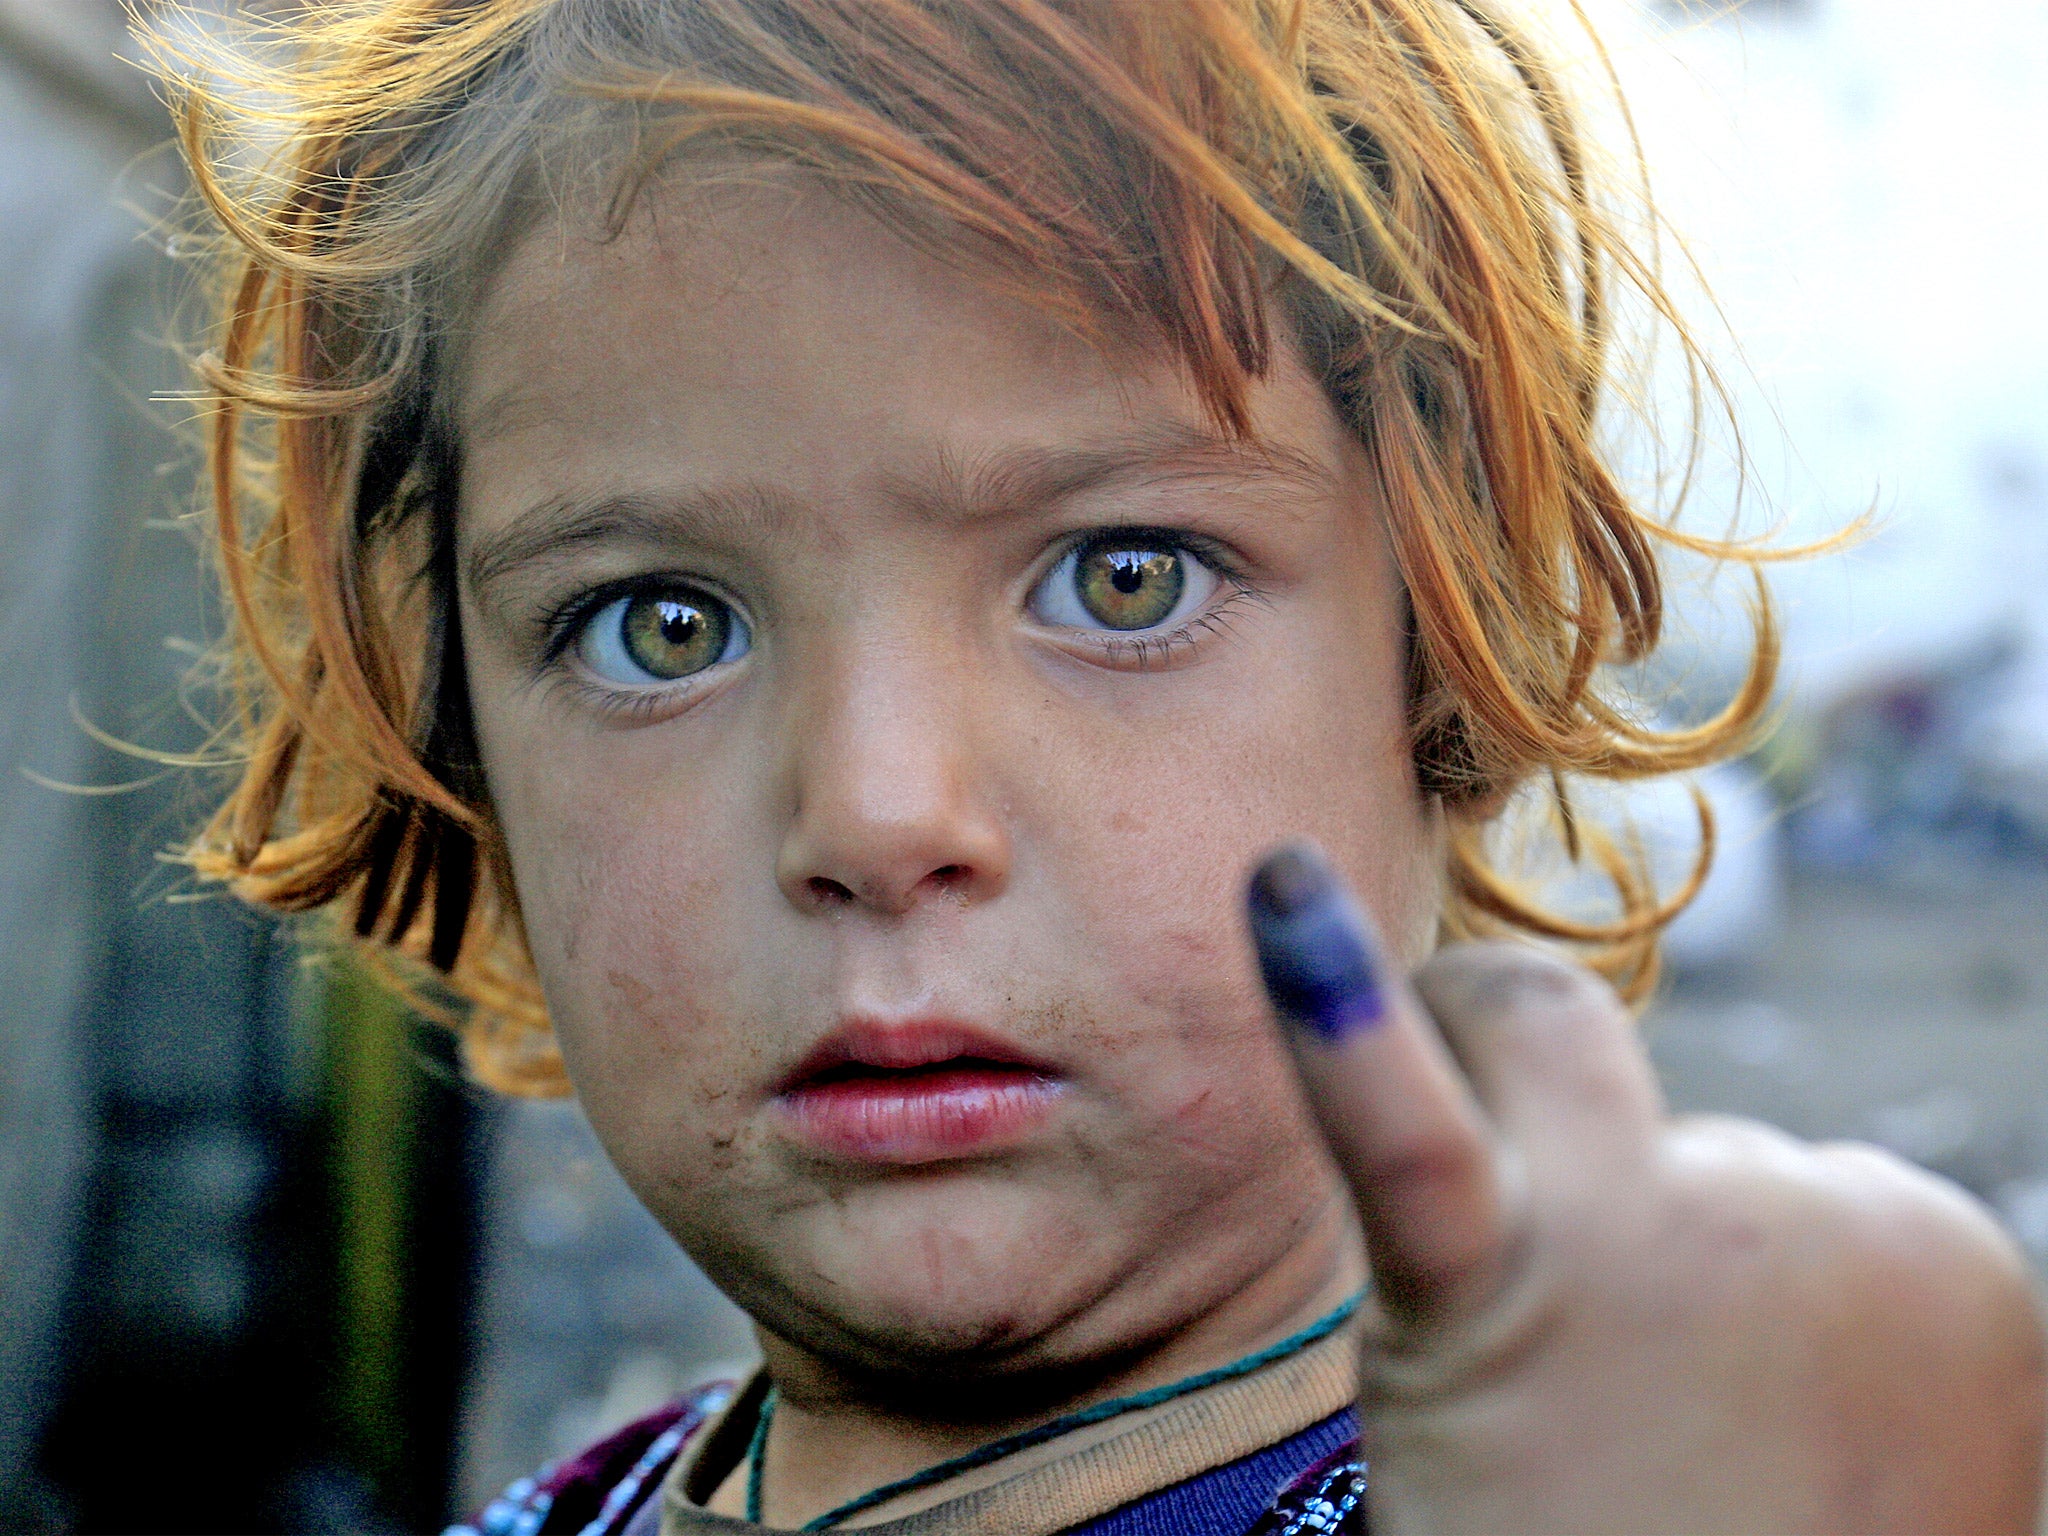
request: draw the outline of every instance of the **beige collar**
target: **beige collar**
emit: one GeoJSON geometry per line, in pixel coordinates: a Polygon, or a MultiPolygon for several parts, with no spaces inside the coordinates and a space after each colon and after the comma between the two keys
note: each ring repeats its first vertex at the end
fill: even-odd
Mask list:
{"type": "MultiPolygon", "coordinates": [[[[1357,1323],[1310,1347],[1259,1371],[1150,1409],[1096,1425],[962,1476],[944,1501],[893,1516],[886,1505],[848,1522],[867,1536],[1048,1536],[1286,1439],[1351,1404],[1357,1395],[1357,1323]]],[[[685,1494],[698,1463],[732,1466],[737,1438],[751,1429],[766,1382],[758,1375],[680,1457],[661,1487],[659,1536],[741,1536],[768,1528],[705,1510],[685,1494]]]]}

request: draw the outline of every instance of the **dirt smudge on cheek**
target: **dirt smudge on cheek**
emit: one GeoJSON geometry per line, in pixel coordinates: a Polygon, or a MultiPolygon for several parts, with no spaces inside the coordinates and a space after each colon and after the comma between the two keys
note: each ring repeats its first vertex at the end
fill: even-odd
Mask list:
{"type": "Polygon", "coordinates": [[[1121,1115],[1131,1123],[1099,1153],[1140,1184],[1178,1186],[1160,1194],[1169,1202],[1240,1182],[1301,1139],[1292,1075],[1252,971],[1249,948],[1227,924],[1191,921],[1183,914],[1119,950],[1106,979],[1123,1004],[1102,1047],[1114,1061],[1121,1115]]]}
{"type": "Polygon", "coordinates": [[[1214,1089],[1206,1087],[1174,1108],[1166,1129],[1182,1166],[1198,1166],[1212,1173],[1241,1172],[1257,1163],[1273,1142],[1284,1135],[1286,1127],[1278,1115],[1267,1113],[1257,1100],[1239,1096],[1220,1101],[1214,1089]]]}
{"type": "Polygon", "coordinates": [[[747,1133],[746,1128],[735,1123],[729,1123],[711,1131],[707,1137],[705,1171],[708,1176],[717,1177],[730,1173],[750,1157],[755,1150],[754,1144],[755,1138],[747,1133]]]}
{"type": "MultiPolygon", "coordinates": [[[[673,989],[659,988],[631,970],[616,968],[605,971],[605,982],[613,1004],[603,1010],[604,1026],[613,1032],[612,1048],[651,1064],[655,1060],[673,1061],[685,1055],[685,1043],[697,1032],[673,989]]],[[[685,1062],[685,1077],[674,1086],[687,1089],[700,1104],[706,1103],[700,1074],[709,1062],[685,1062]]]]}
{"type": "Polygon", "coordinates": [[[605,982],[618,1003],[614,1016],[653,1037],[666,1049],[676,1049],[687,1039],[705,1037],[705,1022],[680,1000],[686,995],[682,988],[671,986],[658,987],[632,971],[613,967],[605,972],[605,982]]]}
{"type": "Polygon", "coordinates": [[[624,1001],[629,1012],[638,1016],[643,1023],[653,1023],[652,1017],[657,999],[653,989],[638,977],[618,968],[606,972],[606,982],[624,1001]]]}
{"type": "Polygon", "coordinates": [[[668,1150],[663,1156],[687,1161],[690,1166],[663,1182],[692,1183],[730,1173],[754,1155],[760,1129],[750,1121],[757,1053],[737,1046],[715,1020],[698,1015],[678,989],[657,986],[629,969],[616,968],[606,971],[603,979],[613,1001],[597,1027],[607,1035],[593,1055],[609,1082],[592,1089],[628,1106],[635,1121],[662,1128],[659,1139],[668,1150]]]}

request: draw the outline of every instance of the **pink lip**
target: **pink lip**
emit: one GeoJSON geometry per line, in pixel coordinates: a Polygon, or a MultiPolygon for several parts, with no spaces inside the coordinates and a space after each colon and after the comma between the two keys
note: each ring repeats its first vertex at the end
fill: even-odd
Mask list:
{"type": "Polygon", "coordinates": [[[859,1162],[911,1165],[984,1154],[1017,1143],[1045,1121],[1065,1086],[1053,1068],[999,1037],[952,1021],[923,1020],[894,1023],[855,1019],[827,1036],[781,1083],[772,1101],[798,1139],[824,1154],[859,1162]]]}

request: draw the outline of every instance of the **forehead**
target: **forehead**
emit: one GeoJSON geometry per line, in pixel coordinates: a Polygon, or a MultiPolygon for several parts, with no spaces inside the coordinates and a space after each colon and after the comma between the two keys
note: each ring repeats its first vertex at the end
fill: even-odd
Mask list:
{"type": "Polygon", "coordinates": [[[1094,445],[1109,453],[1147,447],[1333,467],[1346,445],[1319,388],[1290,350],[1253,392],[1254,442],[1223,444],[1166,348],[1128,337],[1082,338],[1041,308],[904,241],[874,218],[803,179],[767,172],[743,182],[672,182],[651,190],[615,237],[572,213],[536,226],[520,239],[479,307],[456,400],[470,486],[484,503],[667,482],[771,484],[792,503],[827,502],[860,483],[897,485],[1006,454],[1094,445]]]}

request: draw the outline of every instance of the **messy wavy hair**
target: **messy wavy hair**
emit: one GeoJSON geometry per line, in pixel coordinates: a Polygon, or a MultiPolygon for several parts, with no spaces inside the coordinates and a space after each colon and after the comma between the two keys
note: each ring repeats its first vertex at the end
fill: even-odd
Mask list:
{"type": "Polygon", "coordinates": [[[199,370],[208,419],[210,520],[228,604],[239,779],[188,855],[199,871],[276,910],[336,909],[355,940],[418,994],[452,999],[478,1077],[521,1092],[566,1090],[471,732],[451,560],[462,456],[447,396],[450,351],[502,251],[573,196],[589,196],[620,227],[650,179],[689,156],[795,165],[911,242],[1036,303],[1085,336],[1149,334],[1175,357],[1221,431],[1245,433],[1247,391],[1286,343],[1298,347],[1369,454],[1410,605],[1408,704],[1418,778],[1449,814],[1445,935],[1516,931],[1567,941],[1635,993],[1653,979],[1657,936],[1700,881],[1661,899],[1611,839],[1570,813],[1573,779],[1631,780],[1699,767],[1745,747],[1771,692],[1776,643],[1760,598],[1749,675],[1725,712],[1701,725],[1661,730],[1616,682],[1660,641],[1664,561],[1675,547],[1753,563],[1753,551],[1691,536],[1626,494],[1600,436],[1616,295],[1674,330],[1685,358],[1703,367],[1645,257],[1623,237],[1590,177],[1580,115],[1536,44],[1486,0],[317,0],[259,23],[224,55],[158,42],[192,176],[218,239],[218,316],[199,370]],[[1569,852],[1604,864],[1622,898],[1613,922],[1584,922],[1546,911],[1489,863],[1485,824],[1526,785],[1552,795],[1569,852]]]}

